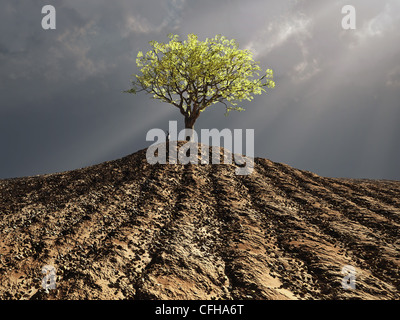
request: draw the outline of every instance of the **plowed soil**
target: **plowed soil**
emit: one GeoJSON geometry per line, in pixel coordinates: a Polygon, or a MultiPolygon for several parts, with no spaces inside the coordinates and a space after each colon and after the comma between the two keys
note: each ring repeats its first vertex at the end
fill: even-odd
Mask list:
{"type": "Polygon", "coordinates": [[[235,164],[201,165],[148,164],[145,149],[127,157],[74,171],[23,178],[0,180],[0,299],[400,299],[400,181],[360,180],[329,178],[256,157],[253,174],[245,176],[235,175],[235,164]],[[42,286],[42,268],[46,265],[54,266],[56,273],[56,288],[46,293],[42,286]],[[355,288],[342,288],[342,268],[347,265],[355,267],[355,288]]]}

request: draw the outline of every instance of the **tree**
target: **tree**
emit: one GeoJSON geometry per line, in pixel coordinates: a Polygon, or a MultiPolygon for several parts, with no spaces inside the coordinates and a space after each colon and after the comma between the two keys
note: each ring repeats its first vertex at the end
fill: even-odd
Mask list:
{"type": "Polygon", "coordinates": [[[248,50],[240,50],[235,40],[227,40],[224,36],[218,35],[211,39],[199,41],[197,36],[190,33],[185,41],[178,41],[178,36],[169,33],[170,43],[161,43],[154,41],[149,41],[152,49],[145,54],[139,51],[137,55],[136,64],[141,70],[141,75],[135,75],[136,79],[132,80],[132,88],[124,92],[136,94],[141,91],[152,94],[154,98],[169,103],[178,108],[185,120],[185,128],[193,129],[195,122],[201,113],[213,104],[220,103],[224,104],[226,108],[226,114],[232,110],[243,111],[242,107],[238,106],[237,102],[244,100],[253,100],[253,94],[260,94],[265,91],[264,87],[271,88],[275,86],[273,79],[273,71],[268,68],[261,78],[259,72],[262,68],[253,60],[252,53],[248,50]]]}

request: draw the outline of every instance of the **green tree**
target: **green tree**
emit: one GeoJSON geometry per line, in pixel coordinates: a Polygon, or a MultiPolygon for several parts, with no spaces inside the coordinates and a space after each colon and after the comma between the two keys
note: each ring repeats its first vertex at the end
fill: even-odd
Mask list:
{"type": "Polygon", "coordinates": [[[185,121],[185,128],[193,129],[195,122],[201,113],[213,104],[220,103],[224,104],[226,108],[226,114],[232,110],[244,111],[237,103],[245,99],[251,101],[254,94],[260,94],[265,91],[264,87],[271,88],[275,86],[273,79],[273,71],[269,69],[260,77],[260,67],[253,59],[252,53],[248,50],[240,50],[235,40],[227,40],[224,36],[218,35],[211,39],[199,41],[197,36],[190,33],[185,41],[178,41],[178,36],[169,33],[170,43],[161,43],[154,41],[149,41],[152,49],[145,54],[139,51],[137,55],[136,63],[141,73],[132,80],[132,88],[124,92],[136,94],[141,91],[152,94],[154,98],[169,103],[178,108],[185,121]]]}

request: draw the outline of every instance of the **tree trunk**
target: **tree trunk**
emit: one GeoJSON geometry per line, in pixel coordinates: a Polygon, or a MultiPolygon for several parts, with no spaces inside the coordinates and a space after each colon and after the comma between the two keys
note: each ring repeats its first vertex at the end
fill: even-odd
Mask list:
{"type": "MultiPolygon", "coordinates": [[[[194,130],[194,124],[197,118],[198,117],[185,117],[185,129],[190,129],[194,130]]],[[[193,139],[193,133],[192,131],[191,135],[186,137],[186,141],[189,141],[193,139]]]]}
{"type": "Polygon", "coordinates": [[[192,129],[194,128],[194,124],[196,120],[196,118],[192,117],[185,117],[185,129],[192,129]]]}

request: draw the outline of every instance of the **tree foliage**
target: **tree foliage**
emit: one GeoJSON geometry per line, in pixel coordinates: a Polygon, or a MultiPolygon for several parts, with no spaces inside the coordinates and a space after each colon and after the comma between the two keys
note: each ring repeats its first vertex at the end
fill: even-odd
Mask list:
{"type": "Polygon", "coordinates": [[[195,34],[189,34],[186,40],[182,42],[177,35],[169,34],[169,43],[150,42],[152,49],[146,53],[139,51],[137,55],[136,63],[141,73],[132,80],[132,88],[125,92],[134,93],[141,91],[152,94],[153,98],[169,103],[178,108],[181,113],[185,118],[185,128],[192,128],[196,120],[202,112],[212,105],[218,103],[225,104],[227,114],[230,110],[245,110],[237,104],[243,100],[253,100],[253,95],[265,92],[265,87],[272,88],[276,85],[273,80],[273,71],[269,69],[260,77],[261,68],[253,59],[252,53],[248,50],[240,50],[235,40],[229,40],[219,34],[213,38],[200,42],[195,34]]]}

